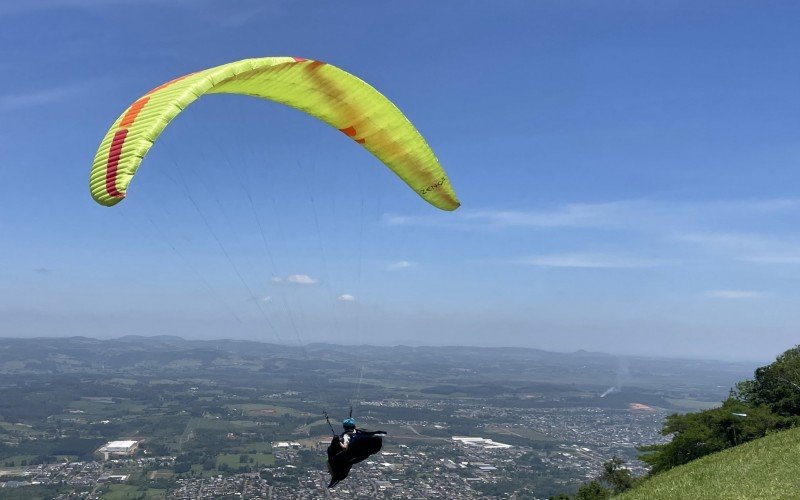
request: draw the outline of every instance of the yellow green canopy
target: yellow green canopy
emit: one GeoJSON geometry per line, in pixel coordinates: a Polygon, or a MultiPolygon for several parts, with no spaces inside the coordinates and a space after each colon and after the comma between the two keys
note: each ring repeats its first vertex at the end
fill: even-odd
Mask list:
{"type": "Polygon", "coordinates": [[[113,206],[124,198],[129,184],[144,156],[169,122],[197,98],[205,94],[240,94],[272,100],[305,112],[335,127],[372,153],[429,203],[443,210],[455,210],[459,204],[447,176],[426,141],[394,104],[372,87],[358,78],[334,66],[318,61],[292,57],[267,57],[233,62],[180,77],[158,86],[133,103],[115,122],[102,141],[95,157],[90,176],[90,188],[93,198],[102,205],[113,206]]]}

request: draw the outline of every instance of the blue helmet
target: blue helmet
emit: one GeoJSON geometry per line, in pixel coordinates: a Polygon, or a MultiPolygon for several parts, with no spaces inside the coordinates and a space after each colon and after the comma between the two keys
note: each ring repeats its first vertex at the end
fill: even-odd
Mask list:
{"type": "Polygon", "coordinates": [[[348,429],[355,429],[356,425],[356,421],[352,418],[347,418],[349,419],[345,419],[342,423],[343,428],[347,430],[348,429]]]}

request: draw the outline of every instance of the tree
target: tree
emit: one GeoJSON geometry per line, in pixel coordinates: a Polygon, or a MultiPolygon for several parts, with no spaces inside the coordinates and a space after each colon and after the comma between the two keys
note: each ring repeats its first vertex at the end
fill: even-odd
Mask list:
{"type": "Polygon", "coordinates": [[[174,473],[179,474],[187,472],[192,469],[191,468],[191,463],[185,462],[179,462],[174,465],[173,469],[174,473]]]}
{"type": "Polygon", "coordinates": [[[753,380],[742,381],[738,383],[734,392],[734,396],[741,401],[752,406],[764,405],[770,407],[775,413],[785,416],[800,416],[800,345],[783,352],[772,364],[756,369],[753,380]]]}
{"type": "Polygon", "coordinates": [[[574,497],[564,493],[560,493],[554,496],[549,497],[549,500],[569,500],[573,498],[577,500],[597,500],[610,498],[612,494],[616,494],[621,493],[633,487],[637,481],[628,469],[623,467],[625,460],[614,456],[612,459],[603,463],[603,468],[598,478],[582,485],[574,497]],[[607,484],[611,488],[606,488],[607,484]]]}
{"type": "Polygon", "coordinates": [[[599,477],[599,481],[610,486],[614,493],[618,494],[628,490],[634,486],[636,479],[632,476],[631,471],[622,465],[626,462],[622,459],[614,456],[611,460],[607,461],[603,465],[603,471],[599,477]]]}
{"type": "Polygon", "coordinates": [[[607,489],[599,482],[595,480],[584,484],[579,488],[575,496],[575,500],[604,500],[611,497],[611,492],[607,489]]]}
{"type": "Polygon", "coordinates": [[[658,473],[701,457],[748,441],[762,437],[771,431],[790,427],[797,422],[797,419],[776,414],[767,406],[752,407],[735,398],[728,398],[721,407],[700,412],[683,414],[674,414],[667,417],[661,433],[665,435],[672,435],[672,440],[665,444],[645,446],[638,449],[643,452],[640,459],[652,466],[652,473],[658,473]]]}

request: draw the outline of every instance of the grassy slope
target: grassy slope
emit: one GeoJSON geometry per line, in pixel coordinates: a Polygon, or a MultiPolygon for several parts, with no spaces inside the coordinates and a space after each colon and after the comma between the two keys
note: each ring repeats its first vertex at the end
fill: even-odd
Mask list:
{"type": "Polygon", "coordinates": [[[654,477],[629,493],[615,498],[627,500],[644,499],[650,500],[667,499],[746,499],[763,498],[776,499],[783,498],[800,499],[800,428],[781,432],[714,454],[707,456],[654,477]]]}

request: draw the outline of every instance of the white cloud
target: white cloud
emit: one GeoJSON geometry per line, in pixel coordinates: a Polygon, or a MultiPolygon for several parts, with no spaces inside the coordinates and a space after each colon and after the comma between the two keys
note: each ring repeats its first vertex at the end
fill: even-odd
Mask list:
{"type": "Polygon", "coordinates": [[[64,100],[76,95],[86,90],[96,82],[83,82],[27,92],[0,95],[0,111],[8,111],[18,109],[44,105],[64,100]]]}
{"type": "Polygon", "coordinates": [[[395,271],[410,268],[416,266],[416,263],[410,261],[403,260],[395,262],[388,265],[386,269],[389,271],[395,271]]]}
{"type": "Polygon", "coordinates": [[[283,7],[280,2],[265,2],[257,0],[242,0],[235,2],[216,2],[212,0],[24,0],[26,1],[0,3],[0,16],[17,15],[31,12],[52,11],[57,9],[84,10],[88,11],[127,8],[135,9],[144,5],[151,6],[161,9],[174,9],[180,13],[197,15],[204,21],[229,28],[235,28],[266,17],[280,13],[283,7]]]}
{"type": "Polygon", "coordinates": [[[695,244],[712,253],[744,262],[759,264],[790,265],[800,264],[800,242],[794,235],[785,235],[779,236],[764,234],[744,233],[706,232],[694,232],[676,235],[674,239],[695,244]]]}
{"type": "Polygon", "coordinates": [[[765,296],[764,292],[741,290],[709,290],[704,293],[705,297],[720,299],[747,299],[760,298],[765,296]]]}
{"type": "Polygon", "coordinates": [[[289,275],[286,279],[286,281],[291,283],[305,285],[311,285],[319,283],[319,280],[304,274],[295,274],[289,275]]]}
{"type": "Polygon", "coordinates": [[[561,254],[548,254],[536,255],[514,261],[517,264],[533,266],[552,267],[593,268],[635,268],[654,267],[673,264],[674,262],[664,260],[644,259],[626,256],[620,256],[597,254],[575,253],[565,253],[561,254]]]}
{"type": "Polygon", "coordinates": [[[767,215],[800,211],[800,199],[777,198],[764,200],[744,200],[699,202],[681,201],[626,200],[596,203],[571,203],[538,210],[500,210],[496,209],[468,210],[463,209],[453,213],[418,216],[391,214],[384,215],[383,222],[391,226],[426,226],[468,230],[495,228],[585,228],[608,229],[631,229],[648,232],[670,229],[674,231],[691,227],[717,224],[721,221],[737,222],[744,217],[751,218],[767,215]]]}
{"type": "Polygon", "coordinates": [[[461,229],[526,227],[538,228],[559,227],[595,227],[617,225],[618,213],[627,210],[628,201],[596,204],[569,204],[549,210],[532,211],[516,210],[462,210],[453,214],[439,214],[428,216],[412,216],[388,214],[383,217],[384,223],[391,226],[440,226],[461,229]]]}
{"type": "Polygon", "coordinates": [[[311,285],[318,284],[320,280],[305,274],[293,274],[285,277],[275,276],[271,278],[271,282],[278,284],[284,283],[288,283],[304,285],[311,285]]]}
{"type": "Polygon", "coordinates": [[[52,10],[57,8],[78,9],[109,8],[114,8],[124,5],[161,4],[164,6],[176,4],[189,4],[188,0],[27,0],[23,2],[9,2],[0,6],[0,15],[11,14],[17,14],[26,12],[46,10],[52,10]]]}
{"type": "Polygon", "coordinates": [[[222,25],[231,28],[240,27],[253,21],[264,17],[269,14],[276,14],[281,8],[276,4],[271,4],[263,3],[249,9],[244,9],[228,13],[215,12],[217,17],[216,21],[222,25]]]}
{"type": "Polygon", "coordinates": [[[345,302],[353,302],[356,300],[354,296],[350,294],[342,294],[338,296],[338,300],[345,302]]]}
{"type": "Polygon", "coordinates": [[[568,204],[552,210],[534,211],[510,211],[496,210],[468,211],[463,215],[465,220],[494,227],[586,227],[613,226],[617,224],[616,215],[627,208],[625,202],[619,203],[583,204],[568,204]]]}
{"type": "Polygon", "coordinates": [[[796,251],[789,253],[763,253],[759,255],[753,255],[743,256],[738,260],[759,264],[774,264],[778,265],[782,264],[795,265],[800,264],[800,247],[796,251]]]}
{"type": "Polygon", "coordinates": [[[268,304],[272,302],[272,297],[270,296],[252,296],[246,299],[249,302],[257,303],[268,304]]]}
{"type": "Polygon", "coordinates": [[[800,198],[774,198],[758,200],[748,199],[720,201],[673,201],[627,200],[598,203],[577,203],[563,204],[537,210],[461,210],[454,213],[426,215],[385,215],[382,222],[391,226],[433,227],[467,231],[538,230],[547,231],[551,241],[558,241],[556,230],[576,236],[591,238],[591,242],[615,243],[616,248],[648,248],[648,253],[662,256],[669,261],[652,260],[645,258],[560,254],[557,248],[554,255],[538,255],[521,262],[531,265],[567,267],[645,267],[713,259],[716,263],[724,260],[761,265],[800,265],[800,232],[790,223],[800,215],[800,198]]]}

